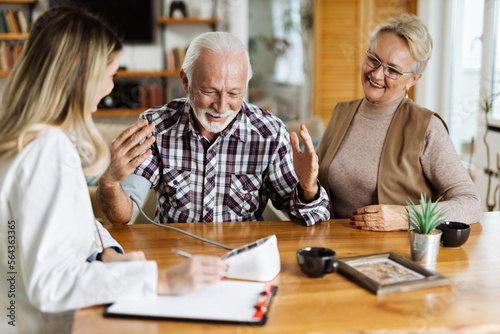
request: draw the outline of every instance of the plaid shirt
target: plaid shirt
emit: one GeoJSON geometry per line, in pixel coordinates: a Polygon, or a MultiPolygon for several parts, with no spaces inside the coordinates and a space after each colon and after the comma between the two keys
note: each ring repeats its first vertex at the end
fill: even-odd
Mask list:
{"type": "Polygon", "coordinates": [[[300,202],[298,194],[298,181],[293,166],[293,158],[288,131],[282,121],[265,110],[244,102],[236,118],[219,136],[212,144],[195,129],[191,114],[191,108],[185,99],[177,99],[159,108],[153,108],[144,112],[140,118],[145,118],[157,128],[153,133],[157,140],[151,147],[153,154],[135,170],[135,174],[145,177],[153,184],[158,200],[155,220],[163,223],[184,222],[218,222],[263,220],[262,215],[269,198],[277,209],[284,211],[293,219],[303,221],[309,226],[329,219],[329,200],[325,190],[321,186],[319,198],[308,204],[300,202]]]}

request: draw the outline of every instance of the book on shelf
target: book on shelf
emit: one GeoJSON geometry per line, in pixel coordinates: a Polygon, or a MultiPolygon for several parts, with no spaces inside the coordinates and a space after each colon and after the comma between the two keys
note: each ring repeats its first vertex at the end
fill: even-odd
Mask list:
{"type": "Polygon", "coordinates": [[[166,52],[166,69],[170,70],[172,71],[176,69],[175,59],[174,52],[173,50],[170,50],[166,52]]]}
{"type": "Polygon", "coordinates": [[[8,50],[9,45],[4,41],[1,41],[0,44],[0,68],[2,71],[6,71],[9,70],[8,62],[7,58],[8,50]]]}
{"type": "Polygon", "coordinates": [[[18,44],[12,45],[5,41],[0,41],[0,70],[4,71],[8,71],[12,70],[14,64],[18,59],[22,50],[23,44],[18,44]]]}
{"type": "Polygon", "coordinates": [[[164,99],[163,92],[164,90],[163,85],[159,84],[154,84],[147,87],[149,98],[150,107],[158,107],[163,105],[164,103],[164,99]]]}
{"type": "Polygon", "coordinates": [[[149,108],[150,104],[148,93],[146,88],[142,85],[141,84],[138,88],[139,100],[140,109],[142,109],[144,110],[149,108]]]}
{"type": "Polygon", "coordinates": [[[11,70],[13,66],[13,49],[11,45],[10,44],[6,44],[5,48],[6,50],[6,54],[7,70],[11,70]]]}
{"type": "Polygon", "coordinates": [[[21,43],[17,43],[19,44],[14,45],[14,64],[19,58],[23,48],[23,44],[21,43]]]}
{"type": "Polygon", "coordinates": [[[0,32],[2,33],[6,33],[10,32],[8,30],[6,19],[4,15],[3,11],[0,11],[0,32]]]}
{"type": "Polygon", "coordinates": [[[22,33],[28,33],[29,31],[27,20],[25,15],[23,11],[19,10],[17,13],[18,22],[21,34],[22,33]]]}
{"type": "Polygon", "coordinates": [[[3,12],[6,19],[7,25],[9,32],[14,33],[19,33],[20,31],[16,17],[15,13],[11,10],[7,10],[3,12]]]}
{"type": "Polygon", "coordinates": [[[182,66],[184,61],[186,49],[184,48],[174,48],[174,53],[175,59],[176,69],[180,69],[182,66]]]}
{"type": "Polygon", "coordinates": [[[186,52],[186,48],[181,48],[177,47],[167,51],[165,57],[166,69],[171,70],[177,70],[181,68],[183,64],[186,52]]]}
{"type": "Polygon", "coordinates": [[[12,46],[4,41],[3,41],[1,42],[0,43],[0,69],[3,71],[10,71],[12,68],[13,61],[12,46]]]}
{"type": "Polygon", "coordinates": [[[28,33],[29,31],[28,21],[25,13],[21,10],[16,11],[10,10],[4,10],[0,12],[0,33],[28,33]]]}

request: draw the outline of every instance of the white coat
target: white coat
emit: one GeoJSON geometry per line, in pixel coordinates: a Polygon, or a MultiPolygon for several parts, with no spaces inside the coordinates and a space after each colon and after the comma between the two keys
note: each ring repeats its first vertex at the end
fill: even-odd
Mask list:
{"type": "MultiPolygon", "coordinates": [[[[0,306],[3,311],[0,321],[0,333],[67,333],[71,332],[73,309],[118,301],[151,298],[156,297],[157,277],[157,267],[155,261],[145,261],[106,263],[86,260],[94,258],[99,240],[88,191],[78,152],[66,134],[57,128],[43,132],[19,154],[0,163],[0,306]]],[[[119,246],[99,223],[104,247],[119,246]]]]}

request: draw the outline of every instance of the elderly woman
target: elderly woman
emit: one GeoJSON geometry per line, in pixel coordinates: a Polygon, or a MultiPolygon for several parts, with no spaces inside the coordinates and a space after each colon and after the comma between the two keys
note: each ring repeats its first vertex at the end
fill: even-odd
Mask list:
{"type": "Polygon", "coordinates": [[[331,203],[331,218],[351,218],[351,223],[360,229],[378,231],[405,230],[410,229],[406,216],[408,198],[417,203],[422,192],[435,201],[442,195],[439,206],[445,206],[447,211],[446,219],[471,223],[479,221],[482,216],[481,202],[477,190],[462,164],[448,135],[446,124],[437,114],[421,107],[406,97],[408,91],[421,77],[432,52],[432,39],[423,23],[416,16],[404,14],[396,18],[392,18],[377,26],[370,37],[370,44],[364,59],[361,76],[364,98],[348,102],[337,103],[318,148],[320,182],[327,190],[331,203]]]}

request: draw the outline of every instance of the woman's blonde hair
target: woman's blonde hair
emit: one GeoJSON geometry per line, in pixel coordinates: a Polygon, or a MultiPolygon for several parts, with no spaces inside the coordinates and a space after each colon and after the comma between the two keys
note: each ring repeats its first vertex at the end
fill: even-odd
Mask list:
{"type": "Polygon", "coordinates": [[[123,46],[116,33],[92,15],[78,8],[67,6],[49,8],[34,23],[19,59],[8,78],[0,106],[0,160],[16,155],[42,131],[52,127],[60,128],[73,140],[80,155],[86,175],[99,176],[109,164],[109,150],[92,121],[91,110],[95,102],[107,65],[111,63],[123,46]]]}
{"type": "Polygon", "coordinates": [[[385,32],[391,32],[407,41],[410,51],[410,52],[417,61],[414,67],[413,72],[418,75],[423,73],[432,54],[433,43],[432,38],[426,27],[423,23],[417,16],[408,14],[403,14],[398,17],[388,19],[377,26],[372,33],[370,37],[370,48],[380,35],[385,32]]]}

